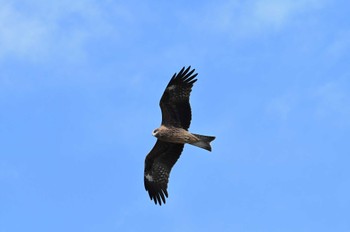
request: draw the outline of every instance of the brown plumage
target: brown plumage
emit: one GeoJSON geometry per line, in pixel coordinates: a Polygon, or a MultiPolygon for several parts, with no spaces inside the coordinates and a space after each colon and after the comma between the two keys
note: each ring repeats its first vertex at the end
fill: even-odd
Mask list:
{"type": "Polygon", "coordinates": [[[154,130],[152,134],[157,138],[157,142],[147,156],[145,160],[144,181],[145,188],[148,192],[150,197],[155,203],[160,205],[166,202],[166,197],[168,197],[167,187],[170,171],[180,156],[186,142],[187,143],[211,151],[210,142],[216,137],[193,134],[188,131],[191,120],[191,109],[189,99],[193,84],[198,80],[194,78],[198,75],[193,73],[196,71],[189,66],[188,69],[182,68],[178,74],[175,73],[168,84],[160,100],[160,104],[162,115],[162,122],[160,127],[154,130]]]}

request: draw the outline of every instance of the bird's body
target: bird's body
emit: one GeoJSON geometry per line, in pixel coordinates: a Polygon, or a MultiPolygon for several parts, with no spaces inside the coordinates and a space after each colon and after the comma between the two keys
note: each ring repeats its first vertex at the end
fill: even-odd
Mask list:
{"type": "Polygon", "coordinates": [[[175,127],[171,126],[172,127],[167,127],[163,125],[160,126],[160,127],[154,130],[152,134],[160,140],[166,142],[174,143],[179,144],[189,144],[200,147],[209,151],[211,151],[211,149],[210,142],[216,138],[212,136],[197,135],[199,134],[193,134],[182,128],[175,127]]]}
{"type": "Polygon", "coordinates": [[[194,143],[199,141],[199,138],[198,138],[186,130],[182,128],[172,127],[167,127],[163,125],[162,124],[159,128],[155,129],[153,135],[159,139],[165,142],[176,143],[181,144],[190,143],[188,144],[194,143]]]}
{"type": "Polygon", "coordinates": [[[146,157],[145,161],[144,182],[145,188],[148,192],[151,199],[157,204],[165,203],[165,197],[168,197],[167,187],[170,171],[180,156],[185,144],[189,144],[211,151],[210,142],[214,140],[215,136],[207,136],[190,133],[188,130],[191,120],[191,108],[189,102],[190,93],[193,85],[198,79],[193,79],[198,75],[193,73],[194,69],[190,71],[190,67],[186,68],[188,69],[182,68],[178,74],[175,73],[166,88],[161,98],[160,103],[162,114],[162,125],[151,133],[157,138],[157,142],[146,157]]]}

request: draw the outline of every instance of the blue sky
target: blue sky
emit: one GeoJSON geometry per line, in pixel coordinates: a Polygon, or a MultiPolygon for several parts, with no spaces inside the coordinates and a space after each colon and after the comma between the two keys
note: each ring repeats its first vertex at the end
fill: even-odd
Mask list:
{"type": "Polygon", "coordinates": [[[237,231],[248,232],[327,231],[350,232],[350,172],[349,168],[350,112],[350,33],[349,2],[322,0],[178,1],[174,2],[90,0],[32,1],[0,0],[0,232],[33,231],[37,232],[60,231],[237,231]],[[161,95],[172,74],[191,64],[199,74],[191,96],[193,118],[191,128],[192,132],[217,136],[211,153],[188,145],[171,173],[168,203],[160,208],[151,202],[143,186],[143,160],[156,141],[150,132],[160,124],[161,116],[158,104],[161,95]]]}

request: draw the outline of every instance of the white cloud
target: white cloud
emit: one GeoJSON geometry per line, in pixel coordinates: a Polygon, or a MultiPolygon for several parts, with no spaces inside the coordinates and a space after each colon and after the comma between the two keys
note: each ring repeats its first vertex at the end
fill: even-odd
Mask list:
{"type": "Polygon", "coordinates": [[[265,0],[263,1],[256,1],[253,7],[251,18],[253,22],[257,22],[265,26],[279,27],[286,23],[295,15],[302,12],[313,10],[323,5],[322,1],[304,0],[288,0],[284,1],[274,0],[265,0]]]}
{"type": "Polygon", "coordinates": [[[10,54],[14,55],[25,56],[29,55],[33,51],[42,52],[41,48],[44,44],[45,37],[47,36],[47,28],[39,21],[33,18],[29,18],[24,16],[19,12],[14,9],[11,5],[7,4],[8,5],[3,5],[0,9],[0,57],[2,57],[10,54]]]}
{"type": "Polygon", "coordinates": [[[114,13],[125,18],[129,17],[126,11],[114,11],[115,7],[111,4],[110,8],[106,7],[94,1],[69,1],[65,0],[59,1],[44,1],[36,0],[27,4],[15,1],[5,1],[0,9],[0,58],[12,57],[35,60],[45,60],[50,56],[65,55],[65,59],[79,60],[84,59],[85,53],[85,47],[89,40],[100,37],[113,34],[115,31],[112,24],[106,19],[106,15],[114,13]]]}
{"type": "Polygon", "coordinates": [[[325,0],[286,0],[282,1],[276,0],[266,0],[244,1],[232,0],[230,1],[226,1],[222,3],[216,3],[207,7],[202,14],[205,17],[200,17],[198,24],[202,25],[205,29],[209,28],[213,30],[224,31],[237,36],[250,36],[273,30],[279,30],[295,19],[298,14],[316,10],[323,7],[325,4],[325,0]]]}
{"type": "MultiPolygon", "coordinates": [[[[311,120],[326,121],[331,124],[341,126],[350,126],[350,95],[346,89],[347,84],[345,84],[341,79],[320,84],[309,89],[309,91],[294,91],[275,97],[268,102],[265,109],[267,114],[276,119],[284,121],[289,119],[297,114],[306,114],[303,116],[311,120]]],[[[347,80],[347,77],[343,78],[347,80]]]]}

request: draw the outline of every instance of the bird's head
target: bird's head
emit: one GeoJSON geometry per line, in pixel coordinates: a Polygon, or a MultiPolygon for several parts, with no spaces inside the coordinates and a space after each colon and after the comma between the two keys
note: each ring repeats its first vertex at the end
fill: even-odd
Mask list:
{"type": "Polygon", "coordinates": [[[152,133],[153,136],[157,137],[159,130],[158,128],[157,128],[153,130],[152,133]]]}

